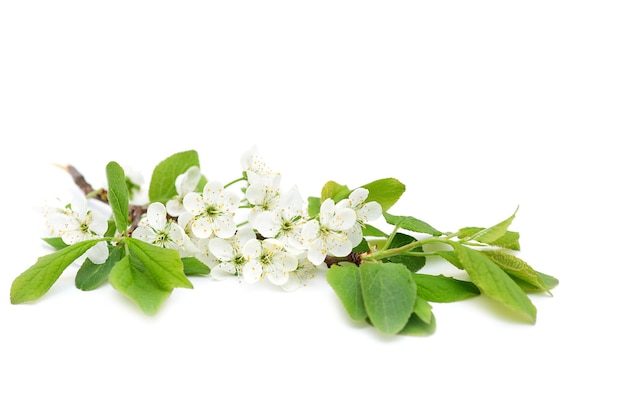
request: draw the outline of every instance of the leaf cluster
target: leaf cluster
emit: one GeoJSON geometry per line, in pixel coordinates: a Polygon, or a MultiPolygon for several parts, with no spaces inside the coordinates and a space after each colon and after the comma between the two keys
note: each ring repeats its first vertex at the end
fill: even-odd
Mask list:
{"type": "MultiPolygon", "coordinates": [[[[481,295],[491,298],[515,312],[521,321],[536,323],[537,310],[529,297],[529,293],[544,292],[550,294],[550,290],[558,285],[558,280],[552,276],[537,271],[515,254],[520,249],[518,232],[509,230],[517,212],[491,227],[464,227],[454,233],[444,233],[427,223],[414,217],[389,214],[388,210],[397,202],[405,189],[396,179],[382,179],[369,184],[371,188],[368,200],[380,202],[386,224],[394,228],[389,234],[371,225],[366,225],[364,242],[354,250],[359,250],[359,262],[348,263],[354,256],[331,267],[326,278],[352,319],[369,323],[383,333],[420,335],[435,332],[435,322],[430,303],[450,303],[481,295]],[[466,273],[465,279],[419,273],[429,259],[440,258],[466,273]],[[447,246],[448,250],[441,250],[442,245],[447,246]]],[[[338,199],[350,193],[350,188],[331,181],[323,187],[320,197],[338,199]]]]}

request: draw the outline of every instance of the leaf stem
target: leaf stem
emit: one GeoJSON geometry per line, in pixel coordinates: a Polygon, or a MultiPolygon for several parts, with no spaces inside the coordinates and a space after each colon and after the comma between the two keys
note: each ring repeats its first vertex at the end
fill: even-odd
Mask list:
{"type": "Polygon", "coordinates": [[[390,234],[389,234],[385,243],[381,250],[382,251],[387,250],[391,243],[395,237],[399,228],[399,226],[395,224],[394,228],[390,234]]]}
{"type": "Polygon", "coordinates": [[[411,252],[414,248],[420,247],[426,244],[435,243],[451,244],[450,239],[454,236],[446,236],[444,237],[432,237],[421,240],[415,241],[400,247],[388,249],[384,249],[370,253],[364,254],[362,256],[363,261],[373,261],[390,257],[402,255],[419,256],[431,255],[426,253],[411,252]]]}
{"type": "Polygon", "coordinates": [[[230,182],[225,185],[224,184],[224,188],[227,188],[232,185],[238,182],[242,181],[246,181],[246,179],[245,177],[241,177],[239,178],[234,180],[230,182]]]}

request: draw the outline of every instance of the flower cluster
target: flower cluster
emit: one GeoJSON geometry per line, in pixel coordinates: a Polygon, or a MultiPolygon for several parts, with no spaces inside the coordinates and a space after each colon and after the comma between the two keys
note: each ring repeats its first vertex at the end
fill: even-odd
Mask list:
{"type": "MultiPolygon", "coordinates": [[[[47,225],[51,236],[60,237],[65,245],[70,245],[87,240],[103,237],[108,227],[107,218],[100,212],[89,209],[86,198],[80,198],[63,207],[59,199],[48,203],[44,210],[47,225]]],[[[87,251],[85,256],[95,264],[101,264],[105,262],[109,255],[106,242],[101,241],[87,251]]]]}
{"type": "Polygon", "coordinates": [[[250,283],[266,280],[287,290],[296,288],[313,275],[317,267],[325,267],[326,256],[344,257],[362,241],[362,225],[377,218],[383,213],[379,203],[365,201],[369,192],[365,189],[356,189],[345,199],[337,203],[330,199],[323,202],[317,218],[309,218],[305,202],[296,186],[285,191],[281,190],[281,174],[268,168],[262,157],[253,148],[241,157],[244,185],[239,193],[217,181],[207,181],[201,192],[195,191],[202,178],[199,168],[194,166],[177,178],[175,186],[178,194],[165,204],[157,203],[150,204],[145,218],[133,233],[133,237],[153,244],[178,250],[182,256],[195,256],[211,268],[213,277],[220,279],[235,275],[250,283]],[[237,225],[236,218],[244,210],[248,216],[237,225]]]}
{"type": "MultiPolygon", "coordinates": [[[[195,165],[176,178],[175,187],[177,195],[165,203],[155,202],[148,205],[146,213],[132,233],[132,237],[158,246],[179,251],[181,257],[194,257],[211,268],[211,274],[216,280],[236,275],[250,284],[266,280],[287,290],[295,289],[314,276],[316,268],[326,268],[326,256],[345,257],[362,241],[364,224],[375,220],[382,215],[382,208],[378,202],[366,202],[368,191],[362,187],[352,191],[347,198],[336,203],[331,199],[321,202],[319,214],[310,218],[305,200],[295,186],[285,191],[281,187],[281,174],[270,169],[254,148],[242,155],[241,164],[244,173],[240,179],[225,185],[218,181],[206,179],[195,165]],[[239,188],[232,185],[243,183],[239,188]]],[[[107,227],[106,220],[82,208],[78,209],[65,208],[56,210],[48,216],[48,223],[54,230],[54,235],[61,236],[66,243],[103,236],[107,227]]],[[[106,245],[102,242],[105,253],[98,256],[96,247],[90,249],[90,258],[95,264],[106,261],[106,245]]]]}

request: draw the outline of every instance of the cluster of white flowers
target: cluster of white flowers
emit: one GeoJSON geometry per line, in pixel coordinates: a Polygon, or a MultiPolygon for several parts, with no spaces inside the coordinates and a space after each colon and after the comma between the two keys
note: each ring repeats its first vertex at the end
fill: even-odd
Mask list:
{"type": "MultiPolygon", "coordinates": [[[[100,212],[89,209],[87,199],[83,197],[75,200],[70,204],[63,207],[59,199],[53,202],[49,202],[44,209],[44,213],[49,231],[52,236],[60,237],[65,244],[70,245],[91,239],[103,237],[107,230],[108,226],[108,222],[106,216],[100,212]]],[[[86,257],[96,264],[101,264],[105,262],[109,255],[107,243],[103,241],[97,243],[86,252],[86,257]]]]}
{"type": "MultiPolygon", "coordinates": [[[[193,166],[174,181],[177,195],[165,204],[157,202],[150,204],[138,227],[132,232],[132,237],[155,245],[180,251],[181,257],[195,257],[211,268],[211,274],[215,279],[237,276],[250,283],[266,280],[287,290],[295,289],[314,276],[316,268],[325,268],[326,256],[345,257],[362,241],[364,224],[375,220],[382,215],[381,205],[376,202],[366,202],[368,191],[362,188],[354,190],[348,198],[336,203],[330,198],[322,202],[318,216],[310,219],[305,201],[295,186],[284,192],[281,188],[281,174],[269,169],[254,147],[242,156],[241,161],[244,174],[245,186],[236,191],[218,181],[208,180],[200,193],[195,191],[203,178],[199,168],[193,166]],[[245,218],[237,224],[240,213],[246,213],[245,218]]],[[[56,211],[47,219],[57,236],[62,236],[64,242],[68,243],[100,236],[106,231],[106,220],[84,210],[65,209],[56,211]]],[[[89,257],[95,263],[104,262],[105,258],[89,257]]]]}

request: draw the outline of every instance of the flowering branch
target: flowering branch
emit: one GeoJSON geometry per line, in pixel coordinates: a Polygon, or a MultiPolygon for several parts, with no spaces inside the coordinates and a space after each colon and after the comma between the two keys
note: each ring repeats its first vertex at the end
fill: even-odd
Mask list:
{"type": "Polygon", "coordinates": [[[129,179],[116,161],[106,165],[108,188],[95,190],[73,165],[64,167],[83,194],[83,200],[46,209],[46,220],[52,235],[45,239],[58,251],[42,257],[13,281],[10,301],[15,304],[36,300],[48,290],[70,264],[77,263],[76,287],[90,291],[108,282],[117,290],[135,301],[144,312],[154,315],[174,288],[194,288],[188,276],[209,275],[218,280],[233,276],[250,284],[266,281],[289,291],[302,286],[318,272],[322,272],[352,319],[367,322],[381,332],[389,334],[432,334],[436,327],[431,303],[447,303],[481,295],[489,296],[516,312],[522,320],[532,323],[536,321],[536,309],[527,294],[538,292],[549,292],[559,284],[557,279],[534,269],[514,254],[519,248],[519,233],[508,230],[516,213],[491,227],[465,227],[453,233],[444,233],[415,217],[391,215],[389,211],[405,191],[405,185],[393,178],[384,178],[353,188],[330,181],[323,186],[319,197],[302,198],[297,188],[281,189],[281,174],[269,168],[253,148],[241,157],[242,175],[233,181],[222,183],[202,175],[197,151],[176,153],[155,166],[149,186],[147,205],[130,204],[130,195],[140,186],[129,179]],[[468,274],[465,279],[419,273],[427,259],[439,257],[468,274]],[[93,199],[105,203],[112,211],[108,217],[90,209],[88,202],[93,199]],[[371,225],[381,217],[392,230],[388,233],[371,225]],[[427,250],[434,243],[449,249],[427,250]]]}

